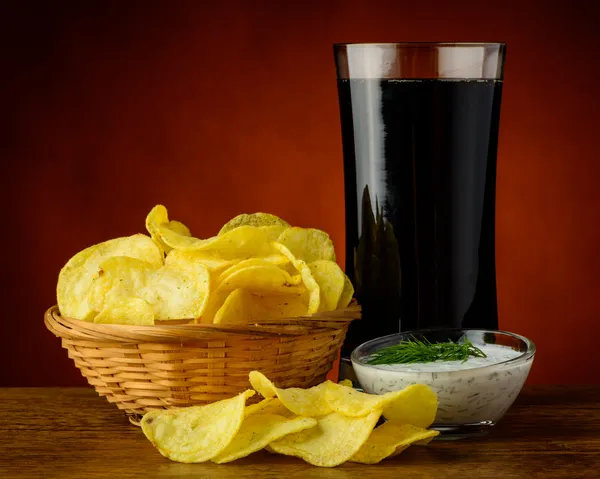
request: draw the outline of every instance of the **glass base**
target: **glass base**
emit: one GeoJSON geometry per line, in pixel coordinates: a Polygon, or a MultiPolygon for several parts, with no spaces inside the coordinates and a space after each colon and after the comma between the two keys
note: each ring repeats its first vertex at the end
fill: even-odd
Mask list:
{"type": "Polygon", "coordinates": [[[434,440],[436,441],[455,440],[481,437],[487,435],[491,431],[495,424],[491,421],[484,421],[479,423],[459,424],[434,424],[429,428],[441,432],[434,440]]]}

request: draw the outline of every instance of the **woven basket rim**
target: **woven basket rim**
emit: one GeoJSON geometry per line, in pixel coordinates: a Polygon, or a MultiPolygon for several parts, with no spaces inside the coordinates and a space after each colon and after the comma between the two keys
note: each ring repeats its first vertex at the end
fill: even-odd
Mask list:
{"type": "Polygon", "coordinates": [[[328,312],[317,313],[311,316],[265,320],[257,323],[233,325],[197,324],[159,324],[148,326],[98,324],[61,316],[57,305],[50,307],[44,315],[44,322],[47,328],[57,337],[73,339],[96,340],[100,339],[107,342],[179,342],[194,340],[219,339],[230,336],[270,337],[275,336],[303,336],[347,327],[348,323],[361,317],[361,308],[354,300],[348,307],[328,312]]]}

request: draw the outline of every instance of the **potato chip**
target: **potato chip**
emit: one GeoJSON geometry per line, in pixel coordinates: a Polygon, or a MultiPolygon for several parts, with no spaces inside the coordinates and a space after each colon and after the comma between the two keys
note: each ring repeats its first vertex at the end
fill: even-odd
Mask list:
{"type": "Polygon", "coordinates": [[[93,318],[93,311],[90,307],[88,302],[91,289],[98,274],[100,264],[108,258],[124,256],[139,259],[156,266],[163,265],[163,256],[159,248],[150,237],[140,234],[128,237],[113,239],[87,248],[73,256],[62,269],[59,275],[57,286],[57,301],[62,316],[77,319],[93,318]]]}
{"type": "Polygon", "coordinates": [[[402,390],[390,392],[382,395],[371,395],[333,383],[331,383],[326,392],[326,399],[332,410],[339,412],[348,416],[356,417],[363,416],[376,409],[383,409],[383,413],[386,418],[425,428],[431,426],[437,410],[437,397],[429,387],[421,384],[412,385],[402,390]]]}
{"type": "Polygon", "coordinates": [[[209,246],[215,243],[216,237],[203,240],[192,236],[187,236],[166,227],[166,225],[162,223],[157,229],[160,240],[168,248],[186,251],[207,251],[209,246]]]}
{"type": "Polygon", "coordinates": [[[300,316],[307,314],[307,303],[302,294],[266,296],[262,296],[255,294],[243,289],[237,289],[230,293],[225,301],[214,316],[213,324],[252,324],[271,319],[279,319],[290,318],[300,316]]]}
{"type": "Polygon", "coordinates": [[[253,293],[275,295],[287,295],[302,294],[304,291],[304,286],[299,284],[299,279],[293,278],[283,270],[274,265],[265,265],[261,266],[251,266],[243,269],[239,269],[224,278],[220,278],[215,288],[210,297],[205,311],[201,319],[201,323],[212,323],[219,310],[223,305],[231,292],[237,289],[242,289],[253,293]]]}
{"type": "Polygon", "coordinates": [[[147,230],[151,236],[163,253],[170,249],[162,240],[159,233],[159,228],[164,225],[168,224],[169,221],[167,208],[162,205],[155,205],[146,217],[145,224],[147,230]]]}
{"type": "Polygon", "coordinates": [[[342,309],[347,307],[351,303],[354,293],[354,288],[352,284],[350,279],[344,274],[344,286],[336,309],[342,309]]]}
{"type": "Polygon", "coordinates": [[[267,234],[258,227],[248,226],[240,226],[221,235],[202,240],[194,237],[185,236],[178,233],[165,227],[159,227],[159,233],[163,242],[171,248],[187,251],[201,251],[212,254],[226,260],[237,259],[246,259],[254,257],[261,257],[270,256],[276,253],[268,240],[267,234]]]}
{"type": "Polygon", "coordinates": [[[225,301],[216,313],[212,321],[215,324],[241,324],[254,323],[256,319],[256,316],[252,306],[252,294],[244,289],[236,289],[228,295],[225,301]]]}
{"type": "Polygon", "coordinates": [[[279,237],[277,242],[285,246],[297,258],[307,263],[309,263],[320,260],[336,261],[334,246],[328,234],[318,229],[293,227],[285,230],[279,237]]]}
{"type": "Polygon", "coordinates": [[[381,410],[375,410],[366,416],[360,417],[349,417],[337,412],[333,412],[317,418],[317,426],[297,433],[290,434],[279,440],[270,443],[269,448],[278,453],[302,458],[307,462],[316,466],[327,467],[333,467],[344,463],[357,453],[369,437],[381,414],[381,410]]]}
{"type": "Polygon", "coordinates": [[[320,297],[320,289],[318,284],[314,278],[311,271],[306,262],[296,258],[292,252],[286,247],[279,243],[276,242],[272,243],[273,247],[279,251],[288,258],[296,270],[301,273],[302,280],[309,294],[308,309],[308,314],[310,315],[315,313],[319,310],[321,298],[320,297]]]}
{"type": "Polygon", "coordinates": [[[246,226],[265,227],[276,226],[283,229],[291,227],[288,223],[280,218],[271,214],[263,213],[255,213],[253,214],[241,214],[233,218],[222,227],[218,234],[219,236],[241,226],[248,225],[246,226]]]}
{"type": "Polygon", "coordinates": [[[275,225],[271,225],[269,226],[259,226],[259,229],[264,232],[270,242],[276,241],[283,232],[284,231],[289,228],[289,226],[275,225]]]}
{"type": "Polygon", "coordinates": [[[267,397],[262,400],[258,403],[252,404],[245,407],[245,417],[255,414],[259,414],[264,412],[277,398],[275,397],[267,397]]]}
{"type": "Polygon", "coordinates": [[[102,311],[107,305],[122,298],[138,297],[144,299],[145,294],[140,291],[145,288],[149,282],[149,278],[156,270],[162,266],[153,265],[148,262],[133,258],[127,257],[113,257],[105,260],[98,266],[97,276],[91,289],[88,301],[91,309],[98,312],[102,311]]]}
{"type": "MultiPolygon", "coordinates": [[[[243,260],[239,260],[222,271],[215,279],[215,283],[219,284],[226,280],[226,278],[239,271],[254,266],[261,266],[268,267],[281,265],[290,262],[284,255],[276,254],[263,258],[251,258],[243,260]]],[[[296,277],[292,277],[287,271],[282,270],[284,276],[287,282],[291,284],[299,284],[303,281],[300,275],[296,275],[296,277]]]]}
{"type": "Polygon", "coordinates": [[[290,434],[296,433],[316,426],[318,420],[311,418],[300,417],[292,419],[277,415],[271,414],[254,414],[256,415],[246,416],[240,429],[226,449],[211,460],[219,464],[227,463],[246,456],[262,449],[273,441],[276,441],[290,434]]]}
{"type": "Polygon", "coordinates": [[[94,319],[94,323],[105,324],[147,325],[154,325],[154,312],[151,305],[146,301],[140,298],[130,297],[119,298],[104,307],[104,308],[94,319]]]}
{"type": "Polygon", "coordinates": [[[264,317],[271,319],[280,318],[291,318],[300,316],[304,316],[308,314],[308,299],[305,293],[284,294],[271,296],[258,294],[253,294],[253,302],[258,308],[258,312],[264,317]]]}
{"type": "MultiPolygon", "coordinates": [[[[430,437],[425,437],[427,438],[417,440],[412,443],[412,445],[419,446],[424,446],[428,444],[439,434],[439,431],[435,431],[433,431],[438,433],[430,437]]],[[[397,455],[395,454],[399,451],[395,451],[397,452],[392,455],[397,455]]],[[[426,430],[428,431],[432,431],[434,430],[426,430]]]]}
{"type": "Polygon", "coordinates": [[[259,403],[246,406],[245,415],[246,417],[255,414],[273,414],[289,418],[296,416],[285,407],[277,397],[269,397],[264,399],[259,403]]]}
{"type": "Polygon", "coordinates": [[[146,301],[151,305],[157,320],[163,320],[193,318],[200,316],[206,306],[210,289],[210,277],[207,269],[200,263],[191,263],[187,265],[171,265],[155,266],[147,262],[132,258],[124,257],[114,257],[106,260],[100,266],[100,274],[95,283],[90,294],[90,305],[95,311],[100,311],[112,302],[120,298],[137,297],[146,301]]]}
{"type": "Polygon", "coordinates": [[[277,388],[268,378],[258,371],[252,371],[249,375],[249,379],[252,386],[261,395],[266,398],[276,395],[284,406],[296,415],[310,417],[321,416],[329,413],[333,410],[328,403],[326,397],[326,391],[332,381],[326,381],[316,386],[307,389],[299,388],[286,388],[288,389],[277,388]]]}
{"type": "Polygon", "coordinates": [[[156,319],[168,320],[172,319],[197,318],[201,316],[208,302],[210,291],[210,275],[206,267],[201,264],[191,264],[186,267],[182,266],[164,266],[156,271],[153,278],[152,288],[147,292],[154,295],[147,299],[152,304],[155,311],[156,319]]]}
{"type": "Polygon", "coordinates": [[[344,380],[338,382],[339,385],[352,388],[353,386],[353,385],[352,381],[348,379],[344,379],[344,380]]]}
{"type": "Polygon", "coordinates": [[[195,463],[207,461],[222,453],[232,441],[240,429],[244,418],[245,403],[247,398],[254,395],[254,391],[248,390],[232,398],[201,406],[195,406],[178,409],[166,410],[156,410],[146,413],[141,422],[141,426],[144,433],[162,455],[172,460],[187,463],[195,463]]]}
{"type": "Polygon", "coordinates": [[[192,236],[190,229],[184,224],[180,222],[175,220],[172,220],[167,223],[168,228],[177,233],[184,236],[192,236]]]}
{"type": "Polygon", "coordinates": [[[182,236],[191,237],[191,233],[188,227],[179,221],[169,221],[167,209],[162,205],[156,205],[146,217],[146,228],[152,238],[164,253],[168,253],[172,248],[163,241],[160,235],[161,228],[168,229],[182,236]]]}
{"type": "MultiPolygon", "coordinates": [[[[190,231],[186,226],[179,222],[175,221],[169,221],[169,222],[161,226],[159,230],[165,232],[163,231],[168,231],[183,237],[192,237],[190,231]]],[[[165,253],[171,252],[173,248],[166,244],[162,239],[160,243],[162,248],[165,253]]]]}
{"type": "Polygon", "coordinates": [[[331,382],[327,381],[313,387],[307,389],[299,388],[288,388],[284,389],[276,388],[276,392],[277,396],[281,401],[284,406],[295,414],[302,416],[311,416],[309,417],[321,416],[330,413],[332,409],[326,398],[326,392],[331,382]]]}
{"type": "Polygon", "coordinates": [[[429,430],[413,426],[409,424],[402,424],[388,421],[373,430],[368,439],[356,453],[350,459],[351,462],[367,464],[375,464],[388,457],[396,455],[411,445],[425,441],[428,442],[440,433],[437,431],[429,430]]]}
{"type": "Polygon", "coordinates": [[[345,275],[339,266],[333,261],[319,260],[308,264],[313,277],[319,286],[320,290],[320,302],[319,311],[326,312],[336,310],[344,288],[345,275]]]}
{"type": "Polygon", "coordinates": [[[277,389],[273,383],[263,374],[258,371],[251,371],[249,374],[249,380],[251,385],[253,389],[265,398],[274,398],[277,394],[277,389]]]}
{"type": "Polygon", "coordinates": [[[417,384],[406,387],[396,399],[388,403],[384,409],[383,413],[385,418],[394,422],[413,425],[422,428],[427,428],[433,424],[437,412],[438,402],[437,396],[427,385],[417,384]]]}
{"type": "Polygon", "coordinates": [[[222,272],[239,263],[240,259],[226,260],[204,252],[188,251],[176,250],[172,249],[167,255],[165,261],[165,265],[172,266],[185,267],[191,263],[199,263],[205,266],[209,271],[212,278],[218,277],[222,272]]]}

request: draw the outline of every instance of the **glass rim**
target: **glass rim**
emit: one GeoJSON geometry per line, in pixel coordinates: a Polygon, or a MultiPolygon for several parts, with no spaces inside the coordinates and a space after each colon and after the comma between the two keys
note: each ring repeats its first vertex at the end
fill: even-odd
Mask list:
{"type": "Polygon", "coordinates": [[[387,47],[391,46],[410,47],[488,47],[498,47],[502,48],[507,46],[506,42],[383,42],[379,43],[345,42],[337,42],[333,44],[334,48],[339,48],[352,46],[353,47],[387,47]]]}
{"type": "MultiPolygon", "coordinates": [[[[518,363],[525,363],[535,356],[537,349],[535,344],[531,339],[519,334],[503,330],[495,330],[476,328],[433,328],[429,329],[420,329],[396,333],[372,339],[361,344],[354,349],[350,356],[351,363],[356,363],[362,366],[381,370],[384,369],[393,373],[408,374],[420,374],[417,372],[411,372],[399,370],[388,370],[384,368],[379,368],[375,365],[364,362],[364,358],[359,358],[359,356],[367,347],[385,340],[395,337],[419,334],[433,333],[470,332],[491,333],[498,334],[511,337],[520,341],[526,345],[527,349],[517,356],[512,358],[495,363],[470,368],[467,370],[479,371],[500,366],[511,365],[518,363]]],[[[434,371],[442,375],[455,373],[457,370],[434,371]]]]}

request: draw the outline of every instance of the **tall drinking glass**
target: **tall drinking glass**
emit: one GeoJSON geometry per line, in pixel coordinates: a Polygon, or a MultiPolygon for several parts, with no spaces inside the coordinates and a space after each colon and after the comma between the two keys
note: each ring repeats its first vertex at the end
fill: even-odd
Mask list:
{"type": "Polygon", "coordinates": [[[505,45],[497,43],[392,43],[388,44],[338,44],[334,46],[337,73],[343,144],[346,218],[346,270],[355,287],[357,298],[363,309],[363,320],[351,323],[342,353],[346,357],[361,343],[379,336],[408,330],[440,327],[498,329],[495,266],[495,197],[496,163],[505,45]]]}

